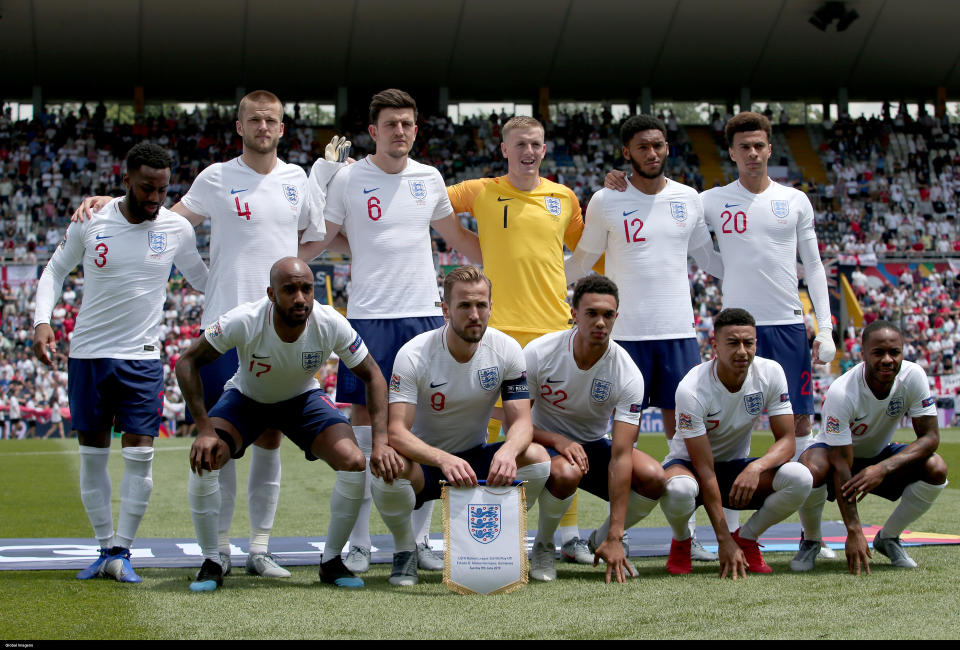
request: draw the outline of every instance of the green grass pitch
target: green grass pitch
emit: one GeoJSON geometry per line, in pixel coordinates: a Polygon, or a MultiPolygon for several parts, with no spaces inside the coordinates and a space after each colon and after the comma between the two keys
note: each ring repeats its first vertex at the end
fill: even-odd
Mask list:
{"type": "MultiPolygon", "coordinates": [[[[187,591],[194,569],[141,569],[142,585],[121,585],[108,580],[76,581],[73,571],[0,571],[0,639],[538,639],[751,638],[781,639],[960,638],[960,548],[927,546],[909,550],[921,566],[916,571],[894,570],[883,556],[875,559],[872,576],[848,576],[843,560],[820,561],[810,574],[792,574],[787,565],[793,553],[765,553],[775,573],[735,582],[717,580],[717,564],[695,564],[692,576],[672,577],[664,572],[665,558],[633,558],[640,576],[623,585],[604,585],[601,569],[558,563],[559,581],[547,584],[533,583],[515,593],[485,597],[455,595],[442,585],[439,572],[421,572],[421,584],[405,590],[389,587],[387,565],[376,565],[365,575],[366,589],[348,592],[319,584],[315,567],[292,567],[292,579],[279,581],[246,576],[241,567],[216,594],[195,594],[187,591]]],[[[92,532],[79,500],[77,440],[0,441],[0,537],[91,537],[92,532]]],[[[287,441],[283,447],[283,485],[274,531],[278,536],[325,535],[334,472],[321,463],[306,463],[300,451],[287,441]]],[[[186,496],[188,439],[159,440],[154,465],[155,490],[139,533],[143,537],[193,537],[186,496]]],[[[960,533],[960,484],[954,480],[931,511],[910,528],[935,533],[960,533]]],[[[597,526],[606,515],[606,503],[581,492],[579,523],[584,530],[597,526]]],[[[238,505],[231,535],[245,537],[248,525],[245,503],[247,459],[238,470],[238,505]]],[[[868,497],[859,508],[864,523],[883,524],[893,505],[879,498],[868,497]]],[[[952,468],[960,467],[960,430],[944,430],[939,451],[952,468]]],[[[664,457],[667,445],[659,435],[641,435],[638,445],[656,458],[664,457]]],[[[110,459],[115,514],[119,506],[120,458],[116,452],[110,459]]],[[[643,526],[667,525],[658,508],[643,526]]],[[[370,524],[373,534],[388,532],[375,513],[370,524]]],[[[836,505],[828,503],[824,519],[840,519],[836,505]]],[[[756,449],[764,450],[772,438],[755,435],[756,449]]],[[[913,432],[902,429],[896,440],[909,442],[913,432]]],[[[531,507],[528,528],[536,528],[536,507],[531,507]]],[[[440,531],[439,508],[435,508],[434,531],[440,531]]]]}

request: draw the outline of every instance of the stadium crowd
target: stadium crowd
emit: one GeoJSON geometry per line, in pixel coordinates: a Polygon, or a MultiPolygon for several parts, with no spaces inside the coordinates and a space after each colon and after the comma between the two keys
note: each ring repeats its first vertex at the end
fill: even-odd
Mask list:
{"type": "MultiPolygon", "coordinates": [[[[821,255],[944,256],[960,251],[957,210],[960,199],[960,151],[958,127],[922,112],[916,121],[902,107],[895,117],[887,104],[881,117],[852,119],[846,116],[811,129],[829,179],[825,185],[795,178],[793,185],[808,190],[815,209],[821,255]]],[[[112,121],[102,103],[91,112],[86,108],[64,114],[45,113],[32,120],[13,121],[8,108],[0,117],[0,224],[3,263],[26,267],[43,263],[63,236],[70,214],[84,196],[121,194],[122,156],[137,141],[148,138],[166,148],[175,162],[166,204],[177,203],[199,171],[211,163],[238,155],[242,149],[231,112],[197,112],[148,118],[132,125],[112,121]]],[[[4,437],[32,435],[37,422],[57,424],[60,412],[66,415],[66,350],[83,290],[82,270],[69,278],[51,323],[60,346],[55,370],[36,363],[31,353],[35,281],[3,283],[0,334],[0,415],[4,437]]],[[[931,375],[954,372],[954,353],[960,342],[960,281],[952,268],[925,276],[905,268],[897,282],[870,283],[859,269],[850,277],[868,322],[881,318],[903,323],[906,337],[904,358],[918,363],[931,375]]],[[[583,206],[603,184],[605,170],[623,167],[617,119],[606,109],[596,112],[559,113],[547,131],[542,176],[572,188],[583,206]]],[[[505,166],[499,150],[500,128],[509,115],[470,116],[459,125],[446,116],[423,116],[412,157],[437,167],[448,183],[504,173],[505,166]]],[[[183,433],[184,406],[171,368],[199,329],[203,298],[175,274],[170,281],[162,328],[166,386],[165,415],[168,430],[183,433]]],[[[709,359],[713,317],[720,309],[720,284],[702,269],[691,268],[690,281],[702,357],[709,359]]],[[[279,157],[307,168],[323,151],[315,127],[301,117],[296,105],[286,135],[279,143],[279,157]]],[[[666,116],[671,144],[666,174],[676,181],[704,190],[695,153],[673,114],[666,116]]],[[[859,362],[859,332],[849,328],[842,334],[841,372],[859,362]]],[[[373,143],[359,121],[347,130],[356,158],[373,151],[373,143]]],[[[466,261],[434,236],[434,261],[438,269],[466,261]]],[[[335,305],[344,306],[350,285],[334,278],[335,305]]],[[[198,245],[204,253],[209,245],[209,225],[197,229],[198,245]]],[[[725,120],[716,112],[712,117],[713,129],[721,133],[725,120]]],[[[473,217],[462,215],[465,226],[477,230],[473,217]]],[[[322,374],[332,376],[335,370],[327,363],[322,374]]],[[[816,382],[824,391],[831,378],[816,382]]]]}

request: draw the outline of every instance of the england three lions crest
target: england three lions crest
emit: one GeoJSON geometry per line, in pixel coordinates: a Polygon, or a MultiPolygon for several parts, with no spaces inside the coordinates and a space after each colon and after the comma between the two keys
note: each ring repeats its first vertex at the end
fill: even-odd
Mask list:
{"type": "Polygon", "coordinates": [[[151,252],[159,254],[164,252],[167,248],[168,241],[167,232],[148,231],[148,245],[151,252]]]}
{"type": "Polygon", "coordinates": [[[284,196],[288,201],[292,205],[297,205],[299,198],[298,190],[295,185],[287,184],[283,184],[282,188],[284,196]]]}
{"type": "Polygon", "coordinates": [[[670,209],[671,215],[676,222],[681,223],[685,222],[687,218],[687,212],[685,203],[678,201],[670,201],[670,209]]]}
{"type": "Polygon", "coordinates": [[[594,379],[591,388],[591,397],[594,402],[604,402],[610,397],[612,390],[612,386],[611,382],[605,381],[598,379],[594,379]]]}
{"type": "Polygon", "coordinates": [[[761,391],[744,396],[744,403],[746,411],[749,415],[754,416],[759,415],[763,409],[763,395],[761,391]]]}
{"type": "Polygon", "coordinates": [[[320,368],[326,358],[326,356],[323,351],[306,351],[302,353],[302,368],[307,371],[314,371],[320,368]]]}
{"type": "Polygon", "coordinates": [[[468,524],[471,537],[480,543],[487,544],[495,540],[501,532],[501,506],[497,504],[468,504],[469,511],[468,524]]]}
{"type": "Polygon", "coordinates": [[[427,189],[425,181],[421,180],[409,180],[408,182],[411,195],[419,202],[425,201],[427,197],[427,189]]]}
{"type": "Polygon", "coordinates": [[[785,200],[771,200],[771,211],[777,218],[784,219],[789,215],[789,203],[785,200]]]}
{"type": "Polygon", "coordinates": [[[904,407],[904,400],[902,396],[898,395],[889,401],[886,411],[888,416],[893,417],[898,417],[903,413],[904,407]]]}
{"type": "Polygon", "coordinates": [[[559,216],[562,209],[562,205],[560,199],[551,196],[544,199],[546,208],[549,213],[555,216],[559,216]]]}
{"type": "Polygon", "coordinates": [[[499,369],[496,367],[489,367],[478,370],[478,375],[481,386],[484,390],[491,391],[496,389],[500,385],[499,369]]]}

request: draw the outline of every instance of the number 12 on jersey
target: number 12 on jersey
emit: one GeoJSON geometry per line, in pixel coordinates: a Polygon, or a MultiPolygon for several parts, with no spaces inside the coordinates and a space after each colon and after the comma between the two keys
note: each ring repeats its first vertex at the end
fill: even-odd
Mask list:
{"type": "Polygon", "coordinates": [[[624,227],[626,242],[642,242],[646,241],[646,237],[639,237],[639,234],[643,227],[643,221],[637,217],[631,220],[624,219],[623,223],[624,227]],[[632,226],[634,228],[631,239],[630,229],[632,226]]]}

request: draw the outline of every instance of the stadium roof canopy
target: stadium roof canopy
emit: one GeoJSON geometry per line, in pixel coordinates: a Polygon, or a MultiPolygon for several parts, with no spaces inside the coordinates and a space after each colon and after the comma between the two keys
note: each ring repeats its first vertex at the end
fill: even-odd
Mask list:
{"type": "Polygon", "coordinates": [[[29,99],[34,85],[42,86],[44,101],[72,99],[129,99],[135,85],[143,86],[146,100],[235,100],[237,88],[268,88],[287,98],[334,100],[337,86],[358,89],[448,87],[450,100],[535,99],[538,87],[549,87],[551,99],[636,100],[647,86],[655,99],[738,101],[741,87],[749,87],[752,99],[823,101],[847,87],[850,100],[934,99],[937,87],[945,87],[949,99],[960,97],[960,3],[937,0],[847,0],[846,7],[860,14],[845,31],[819,30],[808,22],[823,0],[488,0],[0,0],[0,98],[29,99]]]}

